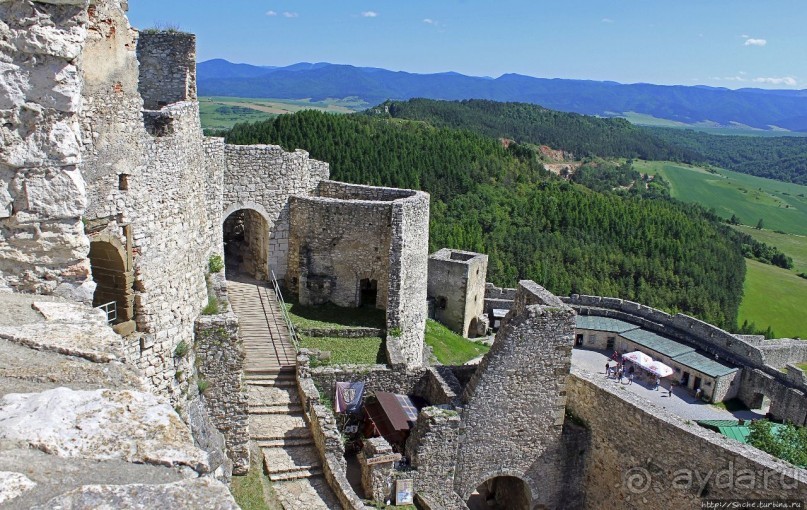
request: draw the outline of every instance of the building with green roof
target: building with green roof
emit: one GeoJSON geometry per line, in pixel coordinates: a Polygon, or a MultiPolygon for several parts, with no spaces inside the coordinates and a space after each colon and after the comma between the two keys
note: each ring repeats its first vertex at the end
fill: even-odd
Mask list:
{"type": "Polygon", "coordinates": [[[673,373],[668,379],[709,401],[718,402],[735,397],[739,389],[740,368],[729,366],[702,353],[697,352],[695,348],[628,322],[609,317],[578,315],[576,319],[576,346],[610,351],[614,350],[624,353],[639,351],[668,366],[673,369],[673,373]]]}
{"type": "MultiPolygon", "coordinates": [[[[643,329],[635,329],[621,334],[624,338],[639,346],[646,348],[656,353],[655,358],[661,358],[662,362],[666,362],[678,356],[695,351],[695,349],[647,330],[643,329]]],[[[652,353],[645,353],[652,355],[652,353]]]]}
{"type": "Polygon", "coordinates": [[[615,349],[617,337],[625,332],[640,328],[637,325],[609,317],[582,315],[577,315],[575,319],[576,323],[576,345],[594,349],[611,350],[615,349]]]}

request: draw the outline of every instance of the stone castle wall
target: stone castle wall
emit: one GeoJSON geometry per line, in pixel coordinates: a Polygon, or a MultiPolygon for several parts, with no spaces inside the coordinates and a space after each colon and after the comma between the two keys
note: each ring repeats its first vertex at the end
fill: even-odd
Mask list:
{"type": "Polygon", "coordinates": [[[327,179],[329,171],[328,164],[310,159],[305,151],[288,152],[277,146],[268,145],[240,146],[226,144],[224,148],[224,175],[223,180],[222,221],[239,209],[251,209],[257,211],[265,220],[270,239],[269,250],[269,264],[279,280],[286,280],[288,252],[289,226],[289,196],[310,196],[322,180],[327,179]]]}
{"type": "Polygon", "coordinates": [[[90,247],[81,222],[86,206],[86,191],[84,179],[79,169],[82,163],[80,126],[82,74],[85,67],[82,49],[88,36],[87,2],[82,0],[45,4],[17,1],[0,3],[0,60],[3,71],[0,81],[0,134],[3,143],[0,149],[0,288],[43,294],[57,294],[90,302],[94,286],[89,279],[90,267],[86,256],[90,247]]]}
{"type": "Polygon", "coordinates": [[[329,302],[345,307],[356,307],[361,305],[361,280],[375,281],[377,294],[373,306],[383,309],[387,306],[389,285],[389,255],[391,247],[391,213],[392,203],[366,200],[347,200],[313,197],[291,197],[290,202],[290,235],[287,277],[287,285],[303,304],[323,304],[329,302]]]}
{"type": "Polygon", "coordinates": [[[137,56],[140,63],[139,86],[145,110],[155,110],[173,103],[187,101],[196,101],[196,38],[193,33],[141,31],[137,46],[137,56]]]}
{"type": "Polygon", "coordinates": [[[195,347],[198,369],[198,377],[209,385],[203,393],[212,423],[225,437],[227,454],[233,464],[233,473],[237,475],[246,474],[250,464],[249,439],[248,406],[246,387],[243,383],[243,368],[245,353],[242,342],[238,335],[239,322],[226,300],[226,291],[223,277],[220,273],[210,278],[215,280],[214,286],[218,287],[217,295],[226,308],[218,315],[202,315],[196,320],[195,327],[196,342],[195,347]]]}
{"type": "MultiPolygon", "coordinates": [[[[176,371],[193,372],[192,364],[174,357],[173,353],[181,341],[193,346],[194,320],[208,299],[204,278],[209,255],[219,250],[221,240],[213,225],[219,221],[209,216],[208,195],[218,193],[216,181],[210,182],[205,171],[205,147],[199,121],[198,104],[194,102],[174,102],[144,117],[139,85],[140,67],[137,60],[138,34],[128,25],[123,4],[116,0],[94,3],[89,9],[89,35],[83,56],[96,64],[84,71],[82,123],[84,137],[82,173],[86,179],[88,200],[85,221],[91,240],[115,239],[132,257],[133,284],[127,292],[134,292],[134,319],[138,333],[129,337],[128,354],[149,379],[155,389],[178,403],[189,390],[191,377],[181,381],[175,377],[176,371]]],[[[161,51],[184,62],[195,61],[195,50],[184,34],[164,34],[148,43],[150,51],[161,51]]],[[[159,65],[147,63],[143,71],[158,82],[160,69],[169,70],[172,62],[166,57],[159,65]]]]}
{"type": "Polygon", "coordinates": [[[583,451],[583,474],[584,508],[656,509],[661,508],[699,508],[705,499],[800,499],[807,493],[807,478],[803,471],[754,448],[710,431],[654,406],[638,396],[603,384],[601,375],[592,374],[574,369],[567,382],[568,408],[575,419],[583,423],[590,433],[590,444],[583,451]]]}
{"type": "Polygon", "coordinates": [[[582,314],[601,315],[607,314],[620,319],[620,315],[632,318],[631,322],[676,339],[681,339],[703,351],[712,354],[718,354],[721,358],[730,360],[738,364],[762,367],[765,363],[764,355],[759,348],[717,327],[695,318],[682,314],[671,315],[659,310],[637,303],[620,299],[594,296],[573,295],[563,300],[582,314]]]}
{"type": "Polygon", "coordinates": [[[224,256],[223,238],[223,221],[222,212],[224,208],[223,203],[224,177],[226,164],[225,159],[223,138],[207,137],[203,138],[204,161],[206,176],[206,216],[207,222],[206,231],[211,249],[211,255],[216,254],[224,256]]]}
{"type": "Polygon", "coordinates": [[[412,196],[395,202],[392,211],[392,225],[393,229],[390,259],[389,294],[387,309],[387,347],[389,352],[397,344],[406,365],[415,366],[422,364],[423,360],[424,339],[427,310],[428,239],[429,233],[429,194],[418,192],[412,196]]]}
{"type": "Polygon", "coordinates": [[[555,296],[533,282],[523,280],[519,285],[513,308],[497,334],[493,345],[466,387],[463,396],[462,426],[463,431],[458,448],[454,488],[464,501],[481,483],[498,476],[514,476],[525,482],[532,494],[533,505],[540,503],[551,508],[560,506],[562,444],[561,437],[566,401],[565,381],[570,369],[574,332],[574,311],[565,305],[555,296]]]}

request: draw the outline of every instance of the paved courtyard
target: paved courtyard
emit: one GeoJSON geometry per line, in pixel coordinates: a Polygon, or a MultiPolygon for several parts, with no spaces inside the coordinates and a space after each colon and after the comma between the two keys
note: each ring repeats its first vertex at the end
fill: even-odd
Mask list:
{"type": "MultiPolygon", "coordinates": [[[[630,391],[646,399],[655,405],[665,409],[683,418],[693,420],[718,419],[753,419],[764,418],[762,414],[752,411],[729,412],[697,399],[693,394],[682,388],[678,387],[674,388],[672,396],[668,393],[669,380],[662,380],[662,387],[656,390],[654,380],[650,378],[644,381],[637,377],[631,385],[625,377],[621,382],[612,377],[606,380],[615,387],[620,386],[626,391],[630,391]]],[[[591,373],[601,375],[605,381],[605,363],[610,360],[611,365],[616,364],[602,351],[575,348],[572,352],[572,365],[591,373]]]]}

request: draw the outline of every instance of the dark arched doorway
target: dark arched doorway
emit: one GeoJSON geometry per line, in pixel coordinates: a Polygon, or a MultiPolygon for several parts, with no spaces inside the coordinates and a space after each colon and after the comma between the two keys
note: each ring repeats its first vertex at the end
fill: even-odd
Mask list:
{"type": "Polygon", "coordinates": [[[477,318],[472,318],[469,324],[467,336],[469,338],[474,338],[478,336],[479,323],[477,318]]]}
{"type": "Polygon", "coordinates": [[[133,320],[134,315],[133,311],[134,297],[133,285],[134,278],[126,252],[120,242],[106,236],[102,236],[91,240],[89,256],[91,267],[92,276],[96,286],[93,298],[93,306],[103,307],[108,314],[109,323],[119,324],[133,320]],[[114,306],[109,305],[114,302],[114,306]]]}
{"type": "Polygon", "coordinates": [[[468,501],[469,510],[531,510],[531,499],[529,490],[525,483],[519,478],[510,476],[499,476],[482,483],[471,496],[468,501]]]}
{"type": "Polygon", "coordinates": [[[223,237],[227,278],[233,278],[239,274],[247,275],[259,280],[269,280],[269,232],[268,223],[260,213],[251,209],[240,209],[232,213],[223,222],[223,237]]]}
{"type": "Polygon", "coordinates": [[[377,305],[377,297],[378,293],[377,284],[377,280],[373,279],[360,279],[360,299],[359,306],[367,306],[375,308],[377,305]]]}

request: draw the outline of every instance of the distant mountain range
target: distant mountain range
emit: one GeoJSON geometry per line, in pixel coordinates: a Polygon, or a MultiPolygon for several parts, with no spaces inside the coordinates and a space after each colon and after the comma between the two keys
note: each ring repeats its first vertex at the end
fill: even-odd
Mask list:
{"type": "Polygon", "coordinates": [[[266,67],[231,63],[220,58],[199,63],[197,67],[198,93],[203,96],[220,96],[291,99],[309,98],[317,100],[357,97],[372,106],[389,99],[398,100],[421,98],[453,100],[464,99],[482,99],[534,103],[550,109],[592,115],[606,116],[641,115],[689,125],[703,125],[807,132],[807,90],[730,89],[701,86],[666,86],[647,84],[624,84],[598,81],[538,78],[515,74],[506,74],[496,78],[467,76],[452,72],[433,74],[418,74],[327,63],[300,63],[285,67],[266,67]]]}

